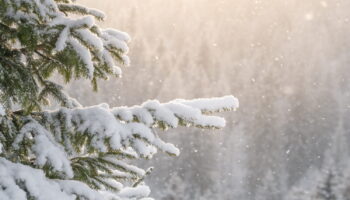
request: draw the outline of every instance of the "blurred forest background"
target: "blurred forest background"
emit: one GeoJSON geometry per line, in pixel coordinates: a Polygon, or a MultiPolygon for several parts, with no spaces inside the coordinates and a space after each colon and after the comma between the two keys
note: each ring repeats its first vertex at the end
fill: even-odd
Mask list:
{"type": "Polygon", "coordinates": [[[113,106],[139,104],[148,99],[158,99],[163,102],[176,98],[191,98],[220,96],[232,94],[240,99],[240,107],[237,112],[224,114],[228,121],[226,129],[214,131],[200,131],[193,129],[171,131],[161,137],[178,145],[182,151],[180,157],[169,157],[161,152],[151,161],[141,162],[146,167],[155,165],[155,169],[146,180],[153,190],[152,197],[163,200],[207,200],[211,199],[230,200],[332,199],[322,197],[323,193],[332,193],[336,196],[343,195],[346,200],[350,199],[350,169],[349,165],[350,121],[350,0],[344,0],[215,0],[82,0],[77,2],[106,12],[108,18],[101,26],[115,28],[129,33],[132,38],[130,54],[131,66],[123,69],[123,78],[100,82],[99,93],[93,93],[88,82],[77,81],[67,87],[67,92],[86,106],[106,102],[113,106]]]}

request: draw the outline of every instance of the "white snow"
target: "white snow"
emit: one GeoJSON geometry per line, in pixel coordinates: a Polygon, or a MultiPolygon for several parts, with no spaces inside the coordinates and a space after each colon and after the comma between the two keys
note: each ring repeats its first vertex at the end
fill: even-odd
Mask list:
{"type": "Polygon", "coordinates": [[[58,3],[59,7],[64,9],[66,8],[70,8],[72,10],[79,10],[91,15],[95,17],[100,20],[104,20],[106,18],[105,14],[101,11],[96,9],[88,8],[82,5],[76,4],[58,3]]]}
{"type": "Polygon", "coordinates": [[[103,43],[101,39],[96,35],[94,34],[90,31],[86,29],[78,29],[74,31],[79,34],[82,39],[87,43],[94,47],[97,51],[102,52],[104,47],[103,48],[103,43]]]}
{"type": "Polygon", "coordinates": [[[154,117],[156,121],[164,122],[166,123],[172,127],[177,127],[179,121],[178,119],[171,110],[170,110],[163,105],[160,104],[159,101],[155,100],[151,100],[153,101],[148,101],[142,104],[143,107],[149,110],[154,117]]]}
{"type": "Polygon", "coordinates": [[[2,104],[0,104],[0,116],[5,116],[6,114],[5,110],[2,104]]]}
{"type": "Polygon", "coordinates": [[[130,36],[126,33],[115,29],[107,28],[109,29],[105,29],[103,30],[104,32],[109,34],[110,35],[115,37],[120,40],[125,42],[129,42],[131,40],[130,36]]]}
{"type": "Polygon", "coordinates": [[[68,38],[69,32],[69,27],[65,27],[60,34],[59,37],[56,42],[55,47],[56,45],[55,50],[59,52],[60,51],[64,50],[66,47],[66,42],[68,38]]]}
{"type": "Polygon", "coordinates": [[[145,186],[140,186],[135,188],[128,187],[130,188],[125,188],[119,195],[124,198],[132,198],[136,199],[144,197],[149,195],[150,194],[150,190],[149,187],[145,186]]]}
{"type": "Polygon", "coordinates": [[[224,109],[231,110],[237,109],[239,107],[239,103],[238,99],[233,96],[229,95],[230,96],[226,96],[218,98],[203,98],[187,101],[189,100],[184,100],[178,99],[180,100],[175,100],[175,102],[179,102],[199,109],[205,112],[215,112],[220,111],[224,109]]]}
{"type": "Polygon", "coordinates": [[[83,45],[76,39],[75,38],[71,38],[68,40],[71,45],[72,45],[73,49],[75,49],[76,52],[80,57],[82,61],[85,65],[88,72],[88,75],[90,79],[92,79],[94,71],[94,68],[91,54],[88,48],[87,48],[83,45]]]}
{"type": "Polygon", "coordinates": [[[89,10],[88,8],[88,13],[94,16],[103,20],[106,18],[106,17],[104,13],[105,12],[103,12],[99,10],[90,8],[89,10]]]}
{"type": "Polygon", "coordinates": [[[35,162],[37,165],[41,167],[48,163],[58,172],[62,172],[68,177],[73,177],[73,172],[71,168],[70,162],[62,146],[61,146],[52,138],[52,134],[49,132],[37,122],[33,120],[23,126],[18,135],[13,146],[17,149],[19,148],[19,144],[25,140],[30,139],[34,140],[34,143],[32,147],[32,150],[36,157],[35,162]]]}
{"type": "Polygon", "coordinates": [[[36,165],[37,163],[40,167],[44,166],[48,161],[50,164],[55,170],[65,172],[68,177],[71,178],[74,176],[73,172],[70,165],[70,161],[67,159],[67,155],[64,153],[63,149],[60,149],[56,144],[52,142],[44,135],[39,135],[35,137],[35,143],[33,146],[33,151],[36,155],[36,165]]]}

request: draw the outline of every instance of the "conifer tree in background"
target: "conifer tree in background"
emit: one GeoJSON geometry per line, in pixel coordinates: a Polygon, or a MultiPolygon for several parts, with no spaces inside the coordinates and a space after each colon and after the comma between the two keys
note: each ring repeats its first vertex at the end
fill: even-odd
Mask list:
{"type": "Polygon", "coordinates": [[[328,200],[336,200],[337,198],[334,189],[334,175],[332,171],[329,171],[326,176],[324,182],[323,182],[317,187],[317,191],[315,195],[316,200],[317,199],[328,200]]]}
{"type": "Polygon", "coordinates": [[[330,168],[325,171],[321,174],[323,175],[318,186],[317,186],[313,196],[313,199],[318,200],[344,200],[341,193],[341,182],[340,178],[334,169],[330,168]]]}
{"type": "Polygon", "coordinates": [[[275,173],[271,170],[268,170],[265,176],[262,180],[262,184],[258,189],[256,193],[255,199],[258,200],[277,200],[282,199],[281,185],[279,180],[275,173]]]}
{"type": "Polygon", "coordinates": [[[324,161],[323,166],[320,170],[312,168],[305,174],[303,181],[293,186],[289,193],[285,198],[285,200],[348,200],[347,189],[348,182],[346,178],[346,167],[340,163],[335,162],[334,157],[335,159],[334,150],[335,146],[330,147],[332,148],[325,152],[325,157],[324,161]]]}
{"type": "Polygon", "coordinates": [[[97,81],[112,76],[121,76],[121,69],[116,65],[129,65],[129,60],[127,56],[129,36],[125,33],[112,29],[101,29],[94,21],[106,18],[102,12],[82,6],[68,0],[0,0],[0,200],[7,200],[56,200],[149,199],[150,190],[143,182],[144,177],[151,172],[126,163],[128,159],[151,158],[159,149],[171,155],[179,155],[179,151],[174,145],[165,142],[158,136],[157,131],[184,126],[195,126],[201,128],[220,128],[226,125],[224,118],[208,115],[211,113],[238,108],[238,100],[232,96],[209,99],[183,100],[179,99],[162,104],[156,100],[148,101],[139,106],[110,108],[105,104],[85,108],[64,92],[63,87],[49,79],[54,72],[62,75],[65,81],[81,78],[90,79],[94,89],[97,90],[97,81]],[[58,110],[50,111],[44,109],[49,103],[50,98],[57,100],[61,106],[58,110]]]}

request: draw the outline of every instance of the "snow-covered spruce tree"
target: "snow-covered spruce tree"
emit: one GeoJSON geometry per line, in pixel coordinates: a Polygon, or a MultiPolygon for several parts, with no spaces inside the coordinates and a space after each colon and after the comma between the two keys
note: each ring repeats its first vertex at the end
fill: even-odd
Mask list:
{"type": "Polygon", "coordinates": [[[0,200],[58,200],[149,199],[150,190],[142,181],[150,170],[144,170],[127,163],[127,159],[150,158],[158,149],[172,155],[179,155],[179,150],[173,145],[162,140],[155,131],[191,125],[202,128],[222,128],[225,124],[224,118],[208,115],[214,112],[235,109],[238,105],[238,100],[231,96],[209,99],[199,99],[188,101],[179,99],[162,104],[155,100],[146,102],[139,106],[111,108],[106,104],[89,107],[83,107],[63,91],[61,86],[49,79],[53,73],[61,74],[67,83],[74,78],[89,78],[96,91],[98,79],[106,79],[110,76],[121,76],[121,69],[115,65],[128,65],[129,61],[127,56],[129,36],[125,33],[112,29],[101,29],[94,21],[106,18],[102,12],[79,5],[67,0],[0,0],[0,200]],[[49,103],[49,99],[56,99],[62,106],[57,110],[51,111],[43,110],[49,103]]]}

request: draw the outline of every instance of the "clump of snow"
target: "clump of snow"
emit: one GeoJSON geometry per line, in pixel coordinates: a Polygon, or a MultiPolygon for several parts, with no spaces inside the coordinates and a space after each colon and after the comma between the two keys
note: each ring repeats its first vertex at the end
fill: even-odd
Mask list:
{"type": "Polygon", "coordinates": [[[226,96],[219,98],[203,98],[187,101],[189,100],[184,100],[178,99],[180,100],[175,100],[175,102],[179,102],[202,110],[204,112],[216,112],[224,110],[234,110],[238,108],[239,107],[239,103],[238,99],[231,95],[227,96],[226,96]]]}
{"type": "Polygon", "coordinates": [[[78,33],[80,37],[81,38],[90,45],[94,47],[97,51],[101,52],[103,49],[103,43],[101,39],[96,35],[91,33],[89,30],[85,29],[79,29],[74,31],[74,32],[78,33]]]}
{"type": "Polygon", "coordinates": [[[82,61],[85,65],[88,72],[88,75],[90,79],[92,79],[94,71],[94,68],[91,54],[88,48],[87,48],[83,45],[76,39],[72,38],[68,39],[69,43],[77,53],[80,57],[82,61]]]}
{"type": "Polygon", "coordinates": [[[66,43],[67,40],[69,35],[69,27],[65,27],[61,32],[56,42],[55,47],[56,45],[55,50],[59,52],[60,51],[64,50],[66,47],[67,46],[66,43]]]}
{"type": "Polygon", "coordinates": [[[125,42],[129,42],[131,40],[130,36],[126,33],[115,29],[107,28],[109,29],[104,29],[104,32],[109,34],[110,35],[115,37],[120,40],[125,42]]]}
{"type": "Polygon", "coordinates": [[[73,178],[73,171],[71,167],[69,159],[62,146],[57,143],[52,137],[52,134],[49,132],[37,122],[33,120],[25,125],[23,126],[13,145],[17,149],[19,148],[19,144],[28,138],[29,138],[35,141],[32,147],[32,150],[36,157],[35,162],[37,165],[41,167],[48,163],[53,167],[56,171],[65,173],[69,178],[73,178]]]}
{"type": "Polygon", "coordinates": [[[121,192],[119,194],[122,198],[126,198],[137,199],[147,196],[150,194],[150,190],[149,187],[145,186],[140,186],[135,188],[128,187],[130,188],[126,188],[121,192]]]}
{"type": "Polygon", "coordinates": [[[2,104],[0,104],[0,116],[5,116],[6,114],[5,110],[2,104]]]}
{"type": "Polygon", "coordinates": [[[120,193],[113,193],[109,191],[97,191],[90,188],[85,184],[78,181],[70,180],[47,179],[42,170],[32,168],[28,166],[16,163],[13,163],[3,158],[0,158],[0,186],[1,184],[0,194],[1,200],[27,200],[27,193],[36,199],[41,200],[75,200],[78,196],[88,200],[99,200],[104,199],[108,200],[117,199],[131,199],[135,198],[138,199],[146,197],[150,194],[150,189],[146,186],[141,185],[133,188],[126,187],[121,189],[120,193]],[[21,187],[17,184],[21,182],[21,187]]]}

